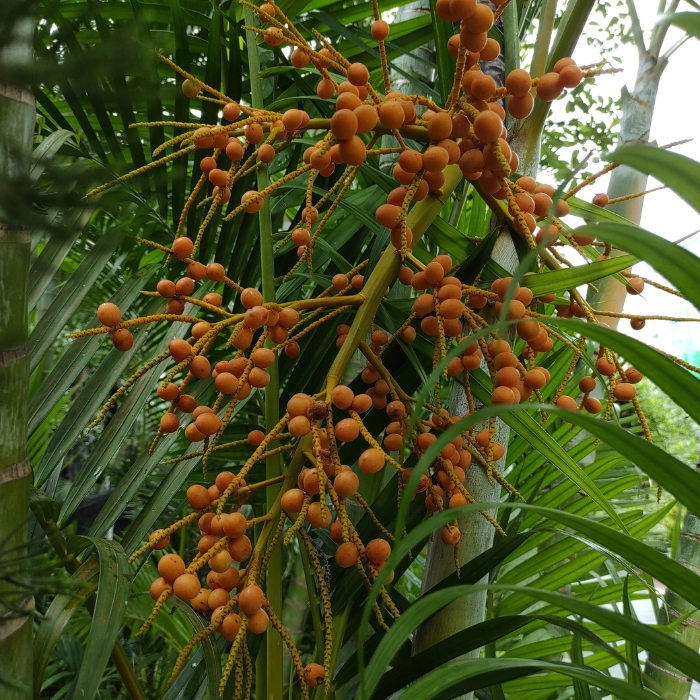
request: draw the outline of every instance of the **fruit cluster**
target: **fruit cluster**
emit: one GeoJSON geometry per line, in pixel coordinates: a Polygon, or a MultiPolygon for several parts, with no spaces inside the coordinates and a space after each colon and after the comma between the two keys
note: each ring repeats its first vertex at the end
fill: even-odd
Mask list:
{"type": "MultiPolygon", "coordinates": [[[[367,590],[381,577],[381,603],[373,606],[381,626],[400,615],[388,591],[393,573],[384,570],[394,538],[359,492],[360,475],[394,469],[398,503],[408,496],[422,499],[426,515],[475,502],[464,482],[470,470],[481,470],[511,494],[521,496],[499,471],[507,446],[496,441],[496,416],[480,431],[469,425],[443,448],[420,477],[416,494],[405,493],[413,470],[444,431],[465,417],[450,415],[442,403],[455,378],[461,384],[471,415],[477,408],[470,377],[486,375],[492,404],[527,404],[547,419],[543,390],[557,407],[611,417],[614,401],[631,401],[644,426],[634,386],[642,377],[633,367],[625,370],[609,348],[600,347],[594,373],[571,381],[585,355],[586,338],[563,335],[550,323],[552,316],[583,318],[597,324],[600,314],[574,289],[534,296],[527,276],[519,282],[507,276],[481,283],[482,269],[468,269],[474,262],[438,255],[424,264],[413,253],[425,226],[419,211],[449,197],[459,179],[467,178],[499,219],[534,249],[541,274],[569,264],[556,250],[563,244],[589,258],[598,256],[593,239],[571,232],[560,220],[569,213],[568,198],[584,184],[564,194],[527,176],[511,179],[519,164],[504,125],[506,110],[517,120],[528,117],[536,99],[550,101],[602,70],[561,58],[550,73],[534,78],[520,68],[507,75],[501,88],[481,67],[498,56],[499,45],[486,35],[500,13],[474,0],[437,0],[437,15],[461,28],[447,43],[458,64],[448,102],[441,107],[425,97],[391,91],[384,42],[391,31],[373,3],[375,21],[370,29],[381,55],[383,90],[374,88],[366,65],[348,62],[321,34],[307,40],[272,2],[253,7],[264,27],[245,27],[271,46],[293,46],[290,62],[301,71],[311,64],[321,75],[316,92],[333,110],[332,118],[313,118],[300,108],[277,112],[241,105],[160,57],[182,76],[185,96],[220,102],[222,124],[146,123],[137,126],[174,126],[184,131],[157,148],[154,157],[172,146],[173,153],[95,190],[91,195],[179,157],[191,158],[200,175],[185,204],[170,245],[141,241],[166,253],[172,269],[185,266],[178,280],[162,279],[148,295],[165,300],[165,313],[123,321],[120,308],[108,302],[97,308],[101,326],[74,335],[108,334],[117,350],[130,350],[134,341],[130,327],[157,322],[190,323],[189,338],[175,338],[116,392],[91,428],[142,374],[166,363],[156,395],[168,404],[151,448],[183,426],[186,440],[203,446],[185,458],[202,457],[205,482],[209,455],[231,446],[249,446],[251,455],[239,469],[219,472],[212,485],[192,484],[186,492],[192,512],[168,528],[156,530],[132,558],[167,547],[172,533],[196,521],[200,532],[197,554],[188,565],[175,553],[158,559],[159,578],[150,586],[155,607],[142,629],[146,629],[172,594],[188,602],[210,622],[185,647],[172,674],[176,676],[196,642],[216,631],[232,644],[221,687],[234,671],[237,693],[242,692],[243,668],[252,669],[245,632],[263,633],[271,624],[289,647],[305,697],[309,686],[330,685],[333,610],[323,566],[307,529],[328,527],[339,569],[356,568],[367,590]],[[306,178],[306,197],[276,249],[292,242],[299,258],[278,282],[297,276],[304,260],[312,274],[315,244],[368,158],[396,154],[392,175],[397,185],[375,211],[376,222],[390,230],[390,243],[366,279],[362,273],[369,260],[336,275],[326,289],[282,303],[227,278],[228,261],[198,261],[202,240],[220,206],[229,205],[223,220],[260,211],[277,189],[297,178],[306,178]],[[278,423],[249,433],[245,440],[221,442],[238,404],[255,391],[265,390],[282,352],[291,362],[302,356],[305,334],[345,313],[350,323],[337,325],[337,354],[328,374],[306,393],[293,395],[278,423]],[[322,597],[325,631],[323,664],[302,664],[297,648],[264,595],[266,569],[272,551],[296,537],[308,555],[322,597]],[[432,347],[433,403],[405,392],[382,360],[391,343],[411,344],[418,339],[432,347]],[[267,165],[306,135],[315,140],[295,163],[263,189],[244,192],[239,203],[230,202],[233,183],[267,165]],[[397,279],[412,304],[410,315],[392,331],[374,325],[386,290],[397,279]],[[247,520],[240,509],[256,490],[279,485],[277,501],[264,516],[247,520]],[[282,476],[247,484],[253,465],[281,452],[291,456],[282,476]],[[360,506],[374,525],[373,537],[363,540],[347,511],[347,502],[360,506]],[[359,372],[364,393],[342,380],[357,349],[367,361],[359,372]],[[211,381],[217,393],[212,405],[199,405],[189,385],[211,381]],[[194,239],[182,235],[195,205],[209,207],[194,239]],[[571,354],[568,366],[554,377],[547,354],[562,348],[571,354]],[[336,179],[321,198],[313,199],[318,176],[336,179]],[[223,287],[236,291],[242,310],[223,304],[223,287]],[[220,291],[198,296],[197,282],[212,281],[220,291]],[[343,460],[357,439],[365,444],[357,459],[343,460]],[[382,135],[394,135],[397,147],[374,147],[382,135]],[[379,430],[369,431],[367,421],[381,413],[379,430]],[[258,522],[263,526],[254,543],[249,533],[258,522]]],[[[440,532],[443,544],[455,547],[456,566],[461,532],[456,517],[440,532]]],[[[628,291],[640,294],[645,281],[629,275],[628,291]]],[[[593,203],[605,207],[609,199],[598,194],[593,203]]]]}

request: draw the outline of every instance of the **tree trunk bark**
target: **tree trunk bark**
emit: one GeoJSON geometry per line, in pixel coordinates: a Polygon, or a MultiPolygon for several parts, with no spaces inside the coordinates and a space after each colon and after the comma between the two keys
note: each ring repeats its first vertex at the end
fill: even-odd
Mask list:
{"type": "MultiPolygon", "coordinates": [[[[700,612],[692,606],[683,598],[669,589],[664,597],[666,606],[662,606],[659,611],[659,624],[671,624],[679,618],[689,616],[684,622],[674,628],[670,636],[695,651],[700,648],[700,612]]],[[[652,680],[647,684],[665,700],[688,700],[692,687],[692,679],[682,674],[673,667],[653,653],[649,653],[644,673],[652,680]]],[[[675,560],[697,573],[700,571],[700,519],[694,514],[687,511],[684,520],[678,549],[675,560]]],[[[700,469],[699,464],[696,469],[700,469]]]]}
{"type": "MultiPolygon", "coordinates": [[[[458,632],[484,620],[486,613],[486,590],[462,597],[426,621],[414,634],[413,652],[417,653],[458,632]]],[[[480,513],[458,519],[461,536],[459,554],[460,566],[463,566],[493,545],[495,529],[480,513]]],[[[425,593],[455,571],[453,549],[442,542],[440,532],[436,530],[429,545],[420,593],[425,593]]],[[[464,485],[477,502],[498,502],[501,488],[495,479],[489,482],[485,473],[480,467],[474,465],[467,470],[464,485]]],[[[518,259],[511,232],[505,227],[498,237],[491,258],[512,273],[518,265],[518,259]]],[[[456,381],[451,388],[450,415],[464,415],[468,413],[467,399],[461,384],[456,381]]],[[[483,72],[491,75],[499,87],[505,84],[505,63],[502,55],[493,61],[481,65],[483,72]]],[[[500,420],[496,422],[496,441],[507,447],[510,428],[500,420]]],[[[498,469],[502,469],[506,460],[505,456],[495,464],[498,469]]],[[[466,657],[478,657],[481,650],[475,649],[466,657]]],[[[513,331],[501,337],[512,343],[513,331]]],[[[489,425],[487,420],[483,425],[476,426],[477,431],[489,425]]],[[[534,161],[535,173],[540,151],[534,161]]],[[[473,697],[470,693],[461,697],[465,699],[473,697]]],[[[488,511],[493,518],[497,515],[495,511],[488,511]]],[[[475,403],[475,409],[481,408],[480,404],[475,403]]],[[[492,3],[484,2],[490,6],[494,8],[492,3]]]]}
{"type": "MultiPolygon", "coordinates": [[[[667,64],[667,59],[654,57],[646,52],[640,52],[640,60],[634,89],[632,93],[623,87],[622,96],[622,116],[618,146],[634,143],[648,143],[655,103],[660,79],[667,64]]],[[[599,292],[589,293],[588,300],[594,309],[618,313],[622,312],[626,296],[626,287],[611,276],[596,283],[599,292]]],[[[645,174],[624,165],[615,169],[612,173],[607,193],[611,199],[646,190],[648,178],[645,174]]],[[[626,218],[637,225],[641,220],[644,196],[611,205],[610,210],[626,218]]],[[[598,319],[614,329],[618,326],[619,319],[605,316],[598,319]]],[[[612,250],[611,257],[623,255],[624,251],[612,250]]]]}
{"type": "MultiPolygon", "coordinates": [[[[30,251],[29,233],[22,225],[21,212],[28,202],[17,203],[18,210],[9,211],[10,197],[5,194],[5,204],[0,204],[0,514],[0,538],[4,558],[19,559],[26,554],[28,506],[31,471],[27,454],[27,423],[29,367],[27,295],[30,251]]],[[[20,84],[17,75],[30,67],[34,29],[33,2],[28,9],[18,2],[8,2],[0,13],[6,43],[0,47],[0,152],[0,180],[6,193],[26,189],[35,120],[34,97],[26,85],[20,84]]],[[[32,624],[33,598],[28,590],[2,578],[0,573],[0,673],[0,684],[4,700],[29,700],[32,696],[32,624]]]]}
{"type": "MultiPolygon", "coordinates": [[[[632,93],[623,88],[622,99],[623,110],[618,145],[648,142],[660,79],[669,62],[665,56],[657,57],[664,39],[661,35],[656,41],[657,51],[640,50],[637,76],[632,93]]],[[[692,687],[692,679],[681,674],[662,659],[650,652],[644,671],[650,679],[650,687],[666,700],[688,700],[692,687]]],[[[669,589],[664,597],[668,612],[663,606],[659,612],[659,624],[669,624],[676,618],[692,614],[670,634],[696,652],[700,647],[700,615],[682,598],[669,589]]],[[[680,544],[674,560],[695,571],[700,571],[700,520],[694,513],[686,512],[680,544]]],[[[626,298],[626,288],[619,282],[609,277],[597,282],[598,292],[589,294],[589,303],[597,310],[622,312],[626,298]]],[[[621,166],[613,170],[607,192],[611,199],[646,190],[648,181],[647,176],[627,166],[621,166]]],[[[644,196],[611,205],[609,209],[638,225],[641,220],[644,196]]],[[[617,327],[619,319],[605,316],[599,319],[613,328],[617,327]]],[[[611,256],[624,255],[624,251],[612,250],[611,256]]]]}

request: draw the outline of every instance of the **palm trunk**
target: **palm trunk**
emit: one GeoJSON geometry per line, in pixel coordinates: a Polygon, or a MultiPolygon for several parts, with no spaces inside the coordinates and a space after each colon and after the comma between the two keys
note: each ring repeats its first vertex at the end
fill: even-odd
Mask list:
{"type": "MultiPolygon", "coordinates": [[[[639,53],[639,64],[634,88],[631,94],[623,88],[622,103],[623,110],[618,145],[648,142],[659,83],[671,55],[683,40],[661,55],[661,50],[668,26],[656,25],[647,49],[637,17],[632,16],[635,39],[639,53]]],[[[675,627],[670,634],[696,652],[700,649],[700,614],[669,589],[665,596],[666,606],[659,610],[659,624],[669,624],[679,617],[689,616],[683,623],[675,627]]],[[[650,652],[645,668],[650,687],[666,700],[688,700],[693,681],[650,652]]],[[[686,512],[681,538],[675,560],[694,571],[700,570],[700,520],[694,513],[686,512]]],[[[597,283],[599,292],[589,295],[589,301],[595,309],[621,313],[624,306],[626,291],[622,284],[610,277],[597,283]]],[[[648,180],[647,175],[622,165],[613,171],[608,188],[608,197],[613,198],[644,191],[648,180]]],[[[640,197],[611,205],[610,209],[636,224],[640,224],[644,197],[640,197]]],[[[613,328],[617,327],[618,319],[605,316],[600,319],[613,328]]],[[[660,9],[667,12],[675,11],[678,4],[677,0],[671,0],[668,7],[660,9]]],[[[623,255],[622,251],[613,250],[610,255],[623,255]]]]}
{"type": "MultiPolygon", "coordinates": [[[[486,613],[486,590],[462,597],[426,621],[415,634],[413,649],[417,653],[454,634],[473,625],[484,621],[486,613]]],[[[480,513],[464,517],[458,520],[461,535],[459,554],[460,566],[463,566],[493,545],[495,529],[480,513]]],[[[440,532],[436,531],[429,545],[420,593],[425,593],[455,571],[453,548],[445,546],[440,537],[440,532]]],[[[475,466],[467,470],[464,485],[477,502],[491,503],[499,501],[501,487],[495,480],[489,481],[484,471],[475,466]]],[[[518,266],[518,258],[510,231],[505,227],[498,238],[491,257],[496,262],[511,272],[518,266]]],[[[455,382],[452,388],[450,403],[450,415],[466,415],[470,409],[461,383],[455,382]]],[[[482,70],[493,77],[498,87],[505,85],[505,67],[503,57],[499,57],[493,61],[482,65],[482,70]]],[[[502,420],[496,420],[496,440],[504,445],[508,444],[509,428],[502,420]]],[[[512,331],[502,335],[505,340],[512,342],[514,337],[512,331]]],[[[466,657],[478,657],[481,651],[477,649],[469,653],[466,657]]],[[[495,466],[500,469],[504,468],[505,456],[495,466]]],[[[482,425],[477,426],[476,431],[488,426],[488,420],[482,425]]],[[[490,517],[496,517],[496,511],[489,511],[490,517]]],[[[534,161],[535,173],[538,158],[534,161]]],[[[481,405],[474,405],[477,410],[481,405]]],[[[471,694],[462,697],[468,698],[471,694]]]]}
{"type": "MultiPolygon", "coordinates": [[[[674,624],[680,618],[686,618],[669,633],[671,637],[696,651],[700,648],[700,611],[688,604],[686,600],[669,589],[665,596],[665,606],[661,606],[659,613],[659,624],[674,624]]],[[[649,653],[645,669],[649,679],[646,683],[665,700],[688,700],[692,685],[692,679],[680,673],[653,653],[649,653]]],[[[700,564],[700,519],[694,514],[688,511],[685,516],[676,558],[676,561],[697,572],[700,564]]],[[[695,468],[700,469],[700,464],[695,468]]]]}
{"type": "MultiPolygon", "coordinates": [[[[3,558],[18,560],[26,555],[28,506],[31,471],[27,454],[27,423],[29,368],[27,295],[30,251],[29,233],[22,225],[22,216],[0,204],[0,381],[0,514],[0,540],[3,558]]],[[[35,120],[34,96],[16,77],[20,71],[26,71],[31,61],[34,23],[32,12],[17,2],[6,2],[0,17],[4,43],[0,48],[0,74],[5,82],[0,83],[0,179],[6,192],[26,187],[35,120]]],[[[4,700],[27,700],[32,697],[32,613],[34,601],[30,593],[0,575],[0,685],[4,700]]],[[[19,207],[29,206],[25,201],[19,207]]],[[[15,579],[23,577],[20,571],[15,579]]]]}
{"type": "MultiPolygon", "coordinates": [[[[655,102],[660,79],[668,62],[666,58],[654,56],[647,52],[640,51],[639,65],[635,86],[632,93],[623,87],[622,98],[622,116],[618,146],[634,143],[648,143],[655,102]]],[[[626,297],[626,287],[611,276],[597,282],[598,292],[589,295],[589,303],[597,310],[619,313],[623,310],[626,297]]],[[[607,193],[610,199],[644,191],[647,186],[647,175],[624,165],[615,169],[612,173],[607,193]]],[[[636,224],[640,224],[644,200],[644,196],[611,205],[609,209],[636,224]]],[[[619,322],[618,318],[605,316],[599,319],[615,330],[619,322]]],[[[623,255],[624,251],[612,250],[611,256],[623,255]]]]}

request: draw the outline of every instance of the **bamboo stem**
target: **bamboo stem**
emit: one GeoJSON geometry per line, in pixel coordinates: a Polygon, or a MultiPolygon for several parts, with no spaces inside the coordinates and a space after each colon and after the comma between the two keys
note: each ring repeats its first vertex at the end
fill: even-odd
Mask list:
{"type": "MultiPolygon", "coordinates": [[[[0,449],[0,539],[5,552],[26,553],[31,471],[27,450],[27,425],[30,361],[28,342],[28,292],[30,249],[30,234],[18,217],[0,208],[0,296],[4,302],[0,314],[0,425],[4,426],[0,449]]],[[[29,589],[9,580],[0,581],[0,662],[3,678],[12,679],[13,685],[3,683],[2,694],[4,700],[28,700],[32,697],[33,657],[32,652],[34,599],[29,589]]],[[[17,209],[21,212],[30,208],[28,180],[35,120],[34,98],[28,84],[1,84],[0,97],[0,178],[5,188],[28,193],[27,202],[18,203],[17,209]]],[[[32,46],[35,22],[33,3],[14,2],[4,9],[3,42],[0,52],[0,81],[11,81],[13,75],[29,70],[33,57],[32,46]]]]}

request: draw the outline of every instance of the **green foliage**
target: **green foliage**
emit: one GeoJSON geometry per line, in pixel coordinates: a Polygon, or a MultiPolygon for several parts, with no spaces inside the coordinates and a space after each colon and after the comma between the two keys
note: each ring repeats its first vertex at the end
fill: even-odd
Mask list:
{"type": "MultiPolygon", "coordinates": [[[[150,456],[147,450],[165,404],[153,396],[161,371],[147,372],[92,434],[82,432],[117,385],[185,329],[136,333],[133,353],[122,356],[99,336],[68,341],[68,333],[98,325],[92,310],[110,298],[132,318],[156,311],[156,302],[137,293],[153,289],[167,256],[137,244],[136,235],[167,245],[177,228],[190,161],[134,179],[87,205],[79,197],[92,186],[146,164],[166,135],[159,126],[137,132],[131,122],[212,118],[212,107],[185,99],[170,70],[149,52],[157,48],[197,77],[248,103],[251,91],[247,52],[243,50],[241,8],[223,3],[215,7],[193,1],[88,3],[44,1],[37,36],[39,114],[33,195],[42,214],[34,215],[31,302],[33,366],[30,424],[36,485],[45,489],[54,519],[66,535],[66,548],[81,564],[71,577],[75,590],[37,595],[36,697],[127,697],[126,681],[130,672],[149,699],[214,698],[224,645],[210,642],[199,648],[171,688],[165,688],[176,655],[203,620],[185,605],[168,603],[153,629],[138,639],[132,635],[151,610],[148,587],[156,575],[156,553],[138,568],[125,562],[154,528],[165,526],[188,511],[183,489],[199,480],[200,458],[161,464],[188,448],[183,436],[168,436],[150,456]],[[70,521],[91,495],[107,495],[89,530],[91,546],[82,549],[70,521]],[[126,648],[130,667],[117,674],[107,661],[117,640],[126,648]],[[83,605],[94,593],[94,608],[89,615],[83,605]]],[[[472,689],[495,698],[593,698],[598,693],[641,700],[656,697],[639,671],[638,649],[651,650],[691,677],[700,677],[696,651],[668,642],[665,630],[635,620],[633,603],[656,598],[645,576],[653,576],[698,606],[698,576],[651,546],[651,534],[675,504],[656,505],[650,480],[663,485],[678,502],[700,513],[698,478],[683,464],[697,460],[697,420],[700,416],[697,380],[652,349],[612,331],[586,328],[586,335],[614,350],[649,376],[641,396],[659,446],[650,447],[628,428],[628,407],[615,406],[611,423],[555,410],[541,426],[526,410],[498,411],[512,429],[506,475],[531,505],[522,506],[504,494],[501,524],[508,535],[428,595],[419,590],[426,541],[444,515],[426,519],[421,497],[396,513],[396,476],[364,478],[375,515],[400,541],[389,564],[396,576],[390,593],[403,614],[388,634],[373,625],[370,604],[358,577],[331,565],[332,600],[348,610],[336,678],[336,697],[386,697],[416,679],[401,698],[450,698],[472,689]],[[410,635],[420,622],[450,601],[474,591],[484,575],[492,595],[493,618],[418,656],[410,656],[410,635]],[[496,658],[456,659],[487,644],[496,658]],[[354,654],[353,637],[368,635],[362,654],[354,654]],[[622,663],[627,678],[612,678],[611,669],[622,663]],[[671,399],[651,394],[652,382],[671,399]],[[401,542],[403,517],[410,533],[401,542]]],[[[378,169],[365,173],[331,219],[315,253],[312,281],[303,269],[277,291],[282,300],[326,286],[333,275],[368,257],[373,268],[386,242],[371,214],[392,184],[378,169]]],[[[456,218],[437,217],[414,254],[422,261],[444,251],[465,262],[457,275],[471,284],[496,243],[484,201],[467,185],[449,204],[462,207],[456,218]]],[[[585,121],[550,122],[544,132],[543,163],[560,180],[578,165],[591,142],[608,151],[616,122],[613,103],[600,101],[589,83],[572,93],[570,108],[589,114],[585,121]]],[[[619,243],[637,259],[644,259],[694,301],[700,300],[700,259],[600,210],[592,227],[598,238],[619,243]]],[[[325,33],[349,60],[363,60],[377,76],[380,62],[368,39],[369,3],[287,2],[289,14],[325,33]]],[[[199,259],[227,261],[227,275],[247,286],[261,285],[259,230],[251,217],[220,224],[199,259]]],[[[327,106],[313,95],[312,76],[290,72],[283,51],[261,50],[263,97],[268,108],[300,105],[314,117],[327,116],[327,106]]],[[[280,368],[282,402],[299,391],[316,391],[316,380],[332,363],[333,330],[322,326],[304,339],[304,363],[282,358],[280,368]]],[[[692,204],[700,201],[700,183],[682,157],[638,147],[616,157],[664,181],[692,204]]],[[[634,261],[629,256],[532,277],[536,293],[559,292],[622,270],[634,261]]],[[[420,365],[433,349],[421,338],[414,346],[394,347],[384,359],[406,391],[433,390],[420,365]]],[[[392,61],[433,38],[433,21],[428,13],[394,26],[387,50],[392,61]]],[[[273,234],[280,239],[293,221],[305,187],[294,181],[278,190],[270,205],[273,234]]],[[[239,440],[265,421],[258,391],[238,407],[226,439],[239,440]]],[[[312,584],[307,591],[312,611],[296,641],[305,662],[318,658],[318,599],[312,584]]],[[[559,341],[545,363],[554,380],[542,397],[550,403],[574,356],[570,347],[559,341]]],[[[601,39],[595,26],[585,37],[605,49],[626,37],[627,27],[613,15],[601,39]]],[[[407,314],[406,304],[389,294],[380,311],[380,320],[392,331],[407,314]]],[[[453,61],[440,46],[437,85],[416,85],[428,94],[445,93],[453,61]]],[[[216,453],[208,465],[213,474],[245,460],[250,451],[235,448],[216,453]]],[[[523,39],[542,3],[511,3],[523,19],[523,39]]],[[[180,554],[196,552],[196,535],[182,531],[172,540],[180,554]]],[[[369,517],[357,506],[350,513],[362,537],[375,530],[369,517]]],[[[288,269],[296,255],[289,243],[274,253],[278,269],[288,269]]],[[[593,360],[577,365],[564,393],[573,393],[593,360]]],[[[246,505],[248,516],[264,514],[264,494],[256,494],[246,505]]],[[[487,404],[487,376],[474,375],[474,393],[487,404]]],[[[561,321],[563,337],[573,340],[584,322],[561,321]]],[[[295,549],[285,553],[283,587],[289,586],[295,549]]],[[[314,543],[331,560],[334,547],[321,531],[314,543]]],[[[201,404],[215,396],[211,381],[196,387],[201,404]]],[[[491,261],[480,283],[486,286],[503,271],[491,261]]],[[[197,209],[186,229],[195,233],[205,211],[197,209]]],[[[285,155],[273,164],[275,176],[290,167],[285,155]]],[[[375,410],[365,420],[372,432],[382,423],[375,410]]],[[[348,444],[344,453],[353,465],[361,448],[348,444]]],[[[239,302],[225,292],[223,305],[239,310],[239,302]]],[[[244,180],[232,200],[254,185],[244,180]]],[[[251,474],[253,481],[264,478],[261,464],[251,474]]]]}

